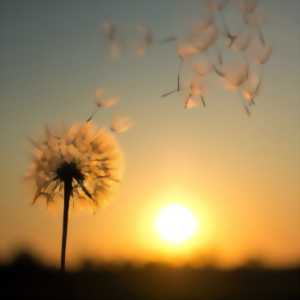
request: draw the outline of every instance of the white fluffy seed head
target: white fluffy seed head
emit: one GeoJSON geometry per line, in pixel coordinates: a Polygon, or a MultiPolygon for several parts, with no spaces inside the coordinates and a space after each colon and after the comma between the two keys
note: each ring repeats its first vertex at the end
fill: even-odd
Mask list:
{"type": "Polygon", "coordinates": [[[45,198],[47,202],[52,202],[57,198],[62,198],[64,183],[66,178],[61,175],[61,170],[66,166],[73,171],[68,176],[72,183],[72,191],[71,195],[73,200],[81,200],[94,205],[100,204],[108,199],[112,192],[115,185],[121,180],[122,166],[122,157],[120,149],[117,142],[113,136],[103,128],[98,129],[90,122],[74,124],[64,130],[59,134],[55,134],[48,129],[44,137],[38,142],[34,142],[34,149],[32,162],[27,172],[26,177],[34,182],[36,189],[36,193],[34,198],[34,202],[39,198],[45,198]]]}

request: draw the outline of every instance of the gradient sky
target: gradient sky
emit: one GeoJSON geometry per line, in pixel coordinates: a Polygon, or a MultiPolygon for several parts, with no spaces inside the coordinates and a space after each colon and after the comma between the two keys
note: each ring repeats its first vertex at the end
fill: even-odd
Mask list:
{"type": "Polygon", "coordinates": [[[165,100],[160,100],[160,94],[173,86],[178,61],[173,44],[151,48],[144,58],[138,58],[129,49],[116,61],[109,60],[99,29],[100,24],[109,16],[128,33],[128,40],[133,40],[135,26],[140,23],[150,25],[158,37],[181,33],[197,17],[199,1],[148,1],[144,0],[78,1],[6,1],[0,3],[0,112],[1,144],[0,235],[0,258],[10,257],[17,248],[25,245],[47,259],[56,260],[60,251],[61,209],[54,212],[42,203],[33,208],[30,204],[32,195],[21,178],[30,162],[31,147],[26,137],[40,135],[45,124],[69,123],[84,120],[93,108],[94,95],[96,87],[104,87],[110,94],[121,96],[121,103],[115,110],[100,112],[95,119],[98,126],[106,126],[114,115],[129,115],[136,123],[135,128],[118,137],[126,158],[126,171],[117,196],[111,204],[94,215],[86,212],[72,212],[69,230],[69,261],[74,262],[83,256],[111,259],[119,258],[149,260],[166,257],[192,257],[194,261],[203,252],[217,254],[224,263],[234,263],[249,256],[260,256],[275,264],[290,263],[300,260],[300,133],[300,20],[299,16],[300,4],[298,0],[269,0],[261,1],[269,19],[263,31],[274,48],[274,54],[265,69],[263,87],[251,118],[247,118],[243,112],[237,95],[226,91],[216,83],[208,94],[206,108],[186,111],[182,107],[182,101],[177,95],[165,100]],[[187,249],[170,249],[159,240],[153,229],[153,222],[160,208],[173,201],[187,205],[200,220],[201,228],[187,249]]]}

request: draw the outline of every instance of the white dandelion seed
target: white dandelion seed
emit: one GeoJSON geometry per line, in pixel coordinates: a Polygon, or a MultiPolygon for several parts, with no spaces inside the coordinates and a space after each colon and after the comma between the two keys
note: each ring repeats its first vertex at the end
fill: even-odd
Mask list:
{"type": "Polygon", "coordinates": [[[241,94],[244,99],[248,105],[252,105],[256,103],[255,102],[254,99],[258,96],[260,91],[262,82],[262,77],[258,78],[258,76],[254,74],[251,74],[251,76],[249,76],[249,78],[242,87],[241,90],[241,94]]]}
{"type": "Polygon", "coordinates": [[[188,95],[184,101],[184,108],[189,109],[194,108],[200,106],[200,102],[204,108],[206,104],[204,97],[206,93],[206,87],[201,80],[197,77],[196,77],[191,80],[191,81],[188,87],[188,95]]]}
{"type": "Polygon", "coordinates": [[[121,152],[117,142],[111,134],[103,129],[98,129],[90,123],[86,122],[82,124],[75,124],[66,129],[60,134],[54,134],[48,129],[45,130],[45,137],[39,142],[33,142],[34,149],[32,162],[25,177],[32,181],[36,187],[36,192],[32,202],[34,203],[40,198],[44,198],[47,203],[52,202],[59,198],[64,198],[63,228],[62,233],[61,264],[61,270],[65,271],[65,261],[67,237],[68,219],[69,204],[71,200],[75,202],[79,201],[83,201],[92,205],[97,206],[107,200],[111,195],[115,184],[120,181],[121,152]]]}
{"type": "Polygon", "coordinates": [[[99,109],[104,108],[108,109],[113,107],[119,102],[120,98],[116,96],[108,98],[104,98],[104,90],[101,88],[97,88],[95,94],[95,102],[96,106],[95,108],[87,119],[86,122],[90,122],[94,117],[99,110],[99,109]]]}
{"type": "Polygon", "coordinates": [[[116,117],[118,118],[114,118],[113,120],[110,128],[112,132],[119,133],[123,133],[127,131],[134,126],[133,122],[130,118],[126,117],[116,117]]]}
{"type": "Polygon", "coordinates": [[[256,10],[252,13],[248,14],[244,14],[243,17],[245,24],[246,24],[254,28],[256,31],[258,35],[259,39],[264,46],[266,43],[264,35],[262,30],[262,26],[266,21],[266,17],[265,13],[261,10],[256,10]]]}
{"type": "Polygon", "coordinates": [[[118,102],[119,101],[119,97],[115,96],[115,97],[100,99],[96,100],[96,106],[99,108],[111,108],[115,106],[118,102]]]}

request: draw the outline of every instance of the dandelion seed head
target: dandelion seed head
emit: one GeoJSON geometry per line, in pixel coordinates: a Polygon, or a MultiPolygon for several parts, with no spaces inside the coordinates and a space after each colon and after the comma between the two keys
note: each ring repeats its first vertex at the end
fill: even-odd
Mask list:
{"type": "Polygon", "coordinates": [[[36,192],[33,200],[34,202],[39,198],[44,198],[48,204],[63,196],[63,190],[64,184],[68,181],[72,183],[71,198],[76,202],[80,200],[96,206],[108,200],[113,191],[115,184],[120,181],[122,160],[120,149],[115,139],[110,133],[103,129],[98,129],[90,122],[86,122],[73,125],[65,129],[59,134],[55,134],[48,129],[42,140],[34,143],[33,158],[31,164],[26,173],[26,178],[30,180],[35,184],[36,192]]]}

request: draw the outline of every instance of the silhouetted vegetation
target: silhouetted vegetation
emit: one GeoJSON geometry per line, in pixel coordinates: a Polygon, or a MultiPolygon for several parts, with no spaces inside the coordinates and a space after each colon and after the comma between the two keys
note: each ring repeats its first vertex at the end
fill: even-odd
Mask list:
{"type": "Polygon", "coordinates": [[[9,295],[9,299],[108,299],[132,299],[158,299],[166,300],[170,299],[187,300],[191,299],[220,300],[224,299],[233,300],[276,299],[293,300],[300,299],[300,267],[281,269],[270,269],[254,264],[230,270],[221,270],[209,267],[200,269],[188,267],[175,268],[161,264],[150,264],[138,267],[129,264],[119,265],[97,265],[90,261],[86,261],[79,270],[63,274],[57,269],[44,266],[37,259],[26,253],[21,253],[13,261],[0,267],[2,295],[9,295]]]}

